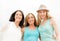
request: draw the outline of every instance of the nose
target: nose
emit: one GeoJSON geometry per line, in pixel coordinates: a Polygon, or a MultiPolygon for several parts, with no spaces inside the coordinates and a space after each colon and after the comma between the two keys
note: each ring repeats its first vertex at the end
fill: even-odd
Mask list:
{"type": "Polygon", "coordinates": [[[42,15],[45,13],[41,12],[42,15]]]}

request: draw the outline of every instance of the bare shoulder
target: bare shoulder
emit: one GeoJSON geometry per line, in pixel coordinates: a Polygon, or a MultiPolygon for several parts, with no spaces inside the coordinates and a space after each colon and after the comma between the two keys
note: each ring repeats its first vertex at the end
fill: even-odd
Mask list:
{"type": "Polygon", "coordinates": [[[51,25],[56,29],[57,29],[57,25],[55,20],[52,18],[51,21],[51,25]]]}

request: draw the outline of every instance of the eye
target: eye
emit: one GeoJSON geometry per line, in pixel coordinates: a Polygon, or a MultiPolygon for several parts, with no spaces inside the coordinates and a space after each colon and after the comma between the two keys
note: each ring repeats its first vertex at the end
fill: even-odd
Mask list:
{"type": "Polygon", "coordinates": [[[22,14],[19,14],[19,16],[22,16],[22,14]]]}
{"type": "Polygon", "coordinates": [[[18,15],[17,13],[16,15],[18,15]]]}
{"type": "Polygon", "coordinates": [[[45,13],[45,11],[42,12],[45,13]]]}
{"type": "Polygon", "coordinates": [[[31,18],[34,18],[32,15],[31,18]]]}
{"type": "Polygon", "coordinates": [[[41,13],[40,11],[39,13],[41,13]]]}
{"type": "Polygon", "coordinates": [[[30,17],[27,18],[30,19],[30,17]]]}

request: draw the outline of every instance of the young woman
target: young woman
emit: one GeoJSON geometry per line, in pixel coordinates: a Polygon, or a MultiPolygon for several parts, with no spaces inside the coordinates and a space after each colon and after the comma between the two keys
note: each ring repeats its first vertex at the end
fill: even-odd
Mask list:
{"type": "Polygon", "coordinates": [[[39,34],[38,30],[36,26],[36,20],[35,16],[31,13],[29,13],[26,17],[25,23],[25,27],[21,30],[24,32],[23,41],[38,41],[39,34]]]}
{"type": "Polygon", "coordinates": [[[24,16],[22,11],[20,10],[18,10],[13,13],[12,14],[9,21],[10,21],[9,24],[8,24],[5,26],[4,27],[2,30],[3,33],[4,31],[3,36],[3,40],[1,41],[21,41],[22,34],[21,31],[21,27],[23,26],[24,20],[24,16]]]}
{"type": "Polygon", "coordinates": [[[59,31],[54,20],[53,20],[51,16],[48,15],[48,13],[49,11],[45,5],[41,5],[39,9],[38,11],[37,9],[38,17],[38,22],[39,28],[38,28],[40,32],[41,41],[55,41],[58,40],[56,41],[60,41],[59,38],[60,34],[59,36],[59,31]],[[54,39],[54,30],[56,35],[56,40],[54,39]]]}

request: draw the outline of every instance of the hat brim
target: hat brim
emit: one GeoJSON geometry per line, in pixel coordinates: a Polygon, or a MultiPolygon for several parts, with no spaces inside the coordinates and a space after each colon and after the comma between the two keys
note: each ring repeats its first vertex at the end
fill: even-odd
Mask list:
{"type": "Polygon", "coordinates": [[[43,10],[37,10],[37,12],[41,11],[45,11],[49,12],[49,10],[45,9],[41,9],[43,10]]]}

